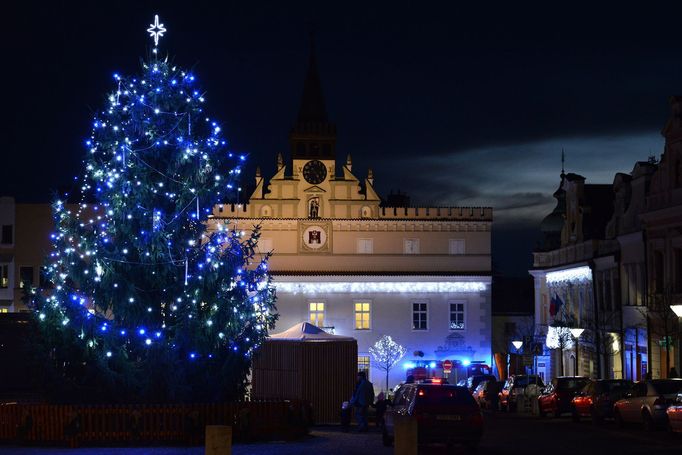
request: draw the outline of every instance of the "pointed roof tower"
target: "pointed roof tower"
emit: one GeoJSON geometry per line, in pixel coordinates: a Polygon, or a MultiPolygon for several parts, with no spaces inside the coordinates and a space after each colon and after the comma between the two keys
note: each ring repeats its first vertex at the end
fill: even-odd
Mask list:
{"type": "Polygon", "coordinates": [[[297,121],[290,133],[291,152],[294,159],[335,159],[336,126],[328,120],[322,87],[318,71],[313,39],[311,34],[311,45],[308,69],[304,85],[297,121]]]}

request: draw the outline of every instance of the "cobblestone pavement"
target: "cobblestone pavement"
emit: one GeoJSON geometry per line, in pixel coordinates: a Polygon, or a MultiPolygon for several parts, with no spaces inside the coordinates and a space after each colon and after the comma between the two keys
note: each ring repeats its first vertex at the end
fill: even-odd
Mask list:
{"type": "MultiPolygon", "coordinates": [[[[664,431],[646,432],[636,426],[618,430],[612,422],[598,427],[586,422],[574,423],[568,418],[540,419],[536,417],[512,414],[495,414],[485,415],[486,427],[478,454],[499,455],[549,453],[553,455],[589,455],[593,454],[642,455],[682,455],[682,434],[672,434],[664,431]]],[[[393,449],[382,447],[380,434],[376,431],[367,433],[343,433],[336,427],[318,427],[313,429],[310,436],[304,440],[292,442],[276,442],[253,444],[238,444],[233,447],[232,453],[236,455],[288,455],[311,454],[374,455],[391,454],[393,449]]],[[[68,449],[0,447],[0,454],[27,455],[112,455],[116,454],[149,455],[197,455],[205,453],[203,447],[183,448],[92,448],[68,449]]],[[[432,446],[420,449],[420,454],[431,455],[444,453],[444,446],[432,446]]]]}

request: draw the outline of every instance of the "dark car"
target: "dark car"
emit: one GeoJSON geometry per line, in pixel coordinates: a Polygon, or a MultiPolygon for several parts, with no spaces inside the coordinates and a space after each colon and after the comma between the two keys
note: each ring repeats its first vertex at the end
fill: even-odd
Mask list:
{"type": "Polygon", "coordinates": [[[553,379],[549,385],[544,389],[538,398],[539,408],[539,413],[541,417],[551,414],[556,417],[572,411],[572,401],[575,395],[585,387],[590,381],[588,377],[574,376],[566,376],[553,379]]]}
{"type": "Polygon", "coordinates": [[[497,381],[496,377],[494,375],[484,374],[469,376],[466,381],[466,386],[472,394],[480,383],[484,381],[497,381]]]}
{"type": "Polygon", "coordinates": [[[388,446],[392,445],[395,435],[395,421],[402,416],[415,418],[418,428],[418,444],[430,444],[435,443],[446,444],[449,449],[456,444],[462,444],[470,450],[475,450],[480,442],[483,430],[483,418],[479,407],[467,388],[453,385],[439,384],[406,384],[397,391],[392,406],[389,406],[384,416],[385,425],[383,431],[382,437],[384,445],[388,446]]]}
{"type": "Polygon", "coordinates": [[[480,383],[473,393],[474,398],[482,409],[492,409],[494,410],[498,409],[497,403],[498,401],[498,395],[504,384],[502,381],[487,380],[480,383]]]}
{"type": "Polygon", "coordinates": [[[632,387],[632,381],[619,379],[611,380],[597,380],[589,383],[573,398],[572,403],[573,407],[572,412],[573,420],[577,422],[582,417],[590,417],[594,423],[600,423],[605,418],[609,418],[613,417],[613,407],[614,403],[622,398],[632,387]]]}
{"type": "Polygon", "coordinates": [[[530,385],[536,385],[540,388],[544,388],[545,386],[541,378],[536,375],[512,375],[506,380],[504,385],[498,395],[498,406],[500,410],[511,411],[516,410],[516,399],[518,395],[523,394],[526,388],[530,385]]]}

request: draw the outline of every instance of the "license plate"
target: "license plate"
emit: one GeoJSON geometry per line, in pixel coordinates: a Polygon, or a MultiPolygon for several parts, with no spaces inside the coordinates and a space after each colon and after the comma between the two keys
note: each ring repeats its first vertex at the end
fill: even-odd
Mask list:
{"type": "Polygon", "coordinates": [[[436,418],[438,420],[454,421],[458,421],[461,420],[461,416],[457,415],[437,415],[436,418]]]}

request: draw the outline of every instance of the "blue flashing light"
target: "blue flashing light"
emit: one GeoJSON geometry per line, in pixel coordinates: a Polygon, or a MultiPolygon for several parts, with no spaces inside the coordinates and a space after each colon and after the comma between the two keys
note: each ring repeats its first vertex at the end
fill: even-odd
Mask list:
{"type": "Polygon", "coordinates": [[[189,356],[191,359],[195,359],[196,358],[196,354],[194,353],[190,353],[189,356]]]}
{"type": "Polygon", "coordinates": [[[416,364],[413,362],[408,361],[408,362],[405,363],[404,366],[405,369],[412,369],[416,367],[416,364]]]}
{"type": "Polygon", "coordinates": [[[140,330],[139,328],[139,333],[140,335],[144,335],[146,333],[145,329],[141,328],[140,330]]]}
{"type": "Polygon", "coordinates": [[[431,368],[435,368],[436,366],[436,362],[430,362],[429,367],[431,368]]]}
{"type": "Polygon", "coordinates": [[[466,367],[470,365],[471,363],[471,361],[467,359],[463,359],[462,361],[462,365],[466,367]]]}

